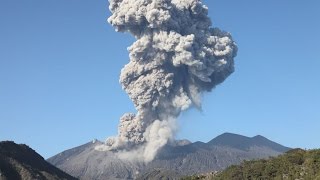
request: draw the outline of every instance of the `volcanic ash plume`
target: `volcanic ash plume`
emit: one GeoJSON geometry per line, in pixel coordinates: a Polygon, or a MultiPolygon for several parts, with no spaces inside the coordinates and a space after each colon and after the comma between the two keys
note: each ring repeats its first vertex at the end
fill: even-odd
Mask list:
{"type": "Polygon", "coordinates": [[[134,114],[129,113],[121,116],[117,137],[107,139],[104,149],[118,152],[125,158],[131,157],[148,162],[154,158],[158,150],[174,137],[175,128],[175,120],[181,111],[185,110],[192,106],[201,107],[200,98],[203,92],[210,91],[218,84],[224,81],[234,70],[234,58],[237,52],[237,47],[230,34],[215,28],[211,28],[211,21],[208,16],[208,8],[198,0],[109,0],[112,14],[108,21],[118,32],[130,32],[137,40],[128,48],[130,61],[121,71],[120,82],[123,88],[132,100],[138,112],[134,114]]]}

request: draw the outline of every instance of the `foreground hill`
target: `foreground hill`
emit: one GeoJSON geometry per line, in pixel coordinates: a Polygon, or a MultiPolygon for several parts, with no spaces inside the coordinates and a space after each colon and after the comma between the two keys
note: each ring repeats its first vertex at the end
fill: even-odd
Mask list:
{"type": "Polygon", "coordinates": [[[261,179],[265,180],[278,179],[291,179],[320,180],[320,150],[313,150],[307,151],[300,149],[295,149],[289,151],[286,153],[277,157],[271,158],[267,160],[259,160],[245,161],[239,165],[235,165],[231,166],[222,172],[215,175],[189,176],[191,177],[184,178],[185,180],[192,179],[201,179],[224,180],[228,179],[237,180],[249,179],[256,180],[261,179]]]}
{"type": "Polygon", "coordinates": [[[252,138],[229,133],[225,133],[207,143],[199,142],[191,143],[187,140],[175,142],[164,147],[153,161],[148,164],[123,161],[117,158],[113,152],[104,152],[96,151],[95,147],[103,142],[94,141],[63,152],[48,159],[49,162],[70,174],[81,179],[134,179],[138,178],[145,179],[159,179],[159,177],[177,178],[183,175],[188,175],[213,171],[220,171],[233,164],[238,164],[244,160],[266,158],[272,156],[276,156],[290,149],[279,144],[273,142],[261,136],[252,137],[252,138]]]}
{"type": "Polygon", "coordinates": [[[4,141],[0,143],[0,179],[3,180],[30,180],[59,180],[63,179],[68,180],[72,180],[77,179],[65,173],[59,169],[50,164],[42,157],[33,150],[26,145],[18,145],[13,142],[9,141],[4,141]]]}

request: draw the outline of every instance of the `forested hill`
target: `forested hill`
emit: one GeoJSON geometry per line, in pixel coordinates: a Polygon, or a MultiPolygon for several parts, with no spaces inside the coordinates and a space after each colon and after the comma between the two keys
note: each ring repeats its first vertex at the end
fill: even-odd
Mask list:
{"type": "Polygon", "coordinates": [[[206,175],[197,175],[184,178],[185,179],[201,179],[224,180],[240,180],[247,179],[256,180],[261,179],[265,180],[282,179],[293,179],[320,180],[320,149],[316,150],[310,150],[306,151],[301,149],[293,149],[282,155],[265,160],[259,160],[245,161],[239,165],[234,165],[221,172],[214,175],[210,174],[206,175]]]}

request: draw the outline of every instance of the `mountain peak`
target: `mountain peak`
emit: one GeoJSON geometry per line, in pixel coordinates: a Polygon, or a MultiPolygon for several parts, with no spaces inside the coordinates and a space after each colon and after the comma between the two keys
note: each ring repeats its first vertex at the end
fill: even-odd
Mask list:
{"type": "Polygon", "coordinates": [[[223,146],[241,149],[244,150],[249,150],[250,148],[259,147],[266,147],[277,151],[284,152],[290,149],[274,142],[260,135],[257,135],[253,137],[249,137],[241,135],[230,133],[227,132],[220,135],[208,142],[209,145],[214,146],[223,146]]]}
{"type": "Polygon", "coordinates": [[[260,135],[257,135],[252,138],[257,139],[268,139],[260,135]]]}
{"type": "Polygon", "coordinates": [[[217,136],[217,137],[220,136],[244,136],[242,135],[236,134],[234,133],[226,132],[222,134],[217,136]]]}
{"type": "Polygon", "coordinates": [[[214,140],[217,141],[215,140],[220,140],[227,139],[225,140],[234,139],[240,139],[247,140],[251,138],[246,136],[233,133],[226,132],[224,133],[220,135],[219,135],[210,141],[210,142],[214,140]]]}
{"type": "Polygon", "coordinates": [[[234,147],[239,148],[242,144],[247,143],[250,141],[250,138],[248,137],[236,134],[230,133],[226,132],[228,133],[224,133],[216,137],[207,143],[207,144],[212,145],[218,145],[234,147]]]}

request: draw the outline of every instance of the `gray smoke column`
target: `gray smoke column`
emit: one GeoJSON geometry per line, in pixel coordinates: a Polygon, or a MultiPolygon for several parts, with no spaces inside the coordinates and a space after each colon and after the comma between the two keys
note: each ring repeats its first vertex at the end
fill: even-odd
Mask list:
{"type": "Polygon", "coordinates": [[[133,156],[148,163],[154,158],[158,150],[174,137],[175,128],[175,119],[179,116],[180,112],[192,106],[201,107],[201,98],[203,92],[210,91],[217,85],[223,82],[234,70],[234,58],[237,52],[237,47],[230,34],[215,28],[211,28],[212,23],[208,16],[208,8],[198,0],[109,0],[109,8],[112,14],[107,21],[119,32],[127,32],[133,35],[137,40],[128,48],[130,61],[121,71],[120,82],[123,88],[128,94],[135,106],[137,114],[128,113],[121,117],[118,136],[107,139],[105,148],[99,147],[97,149],[113,150],[119,152],[122,157],[127,158],[133,156]]]}

